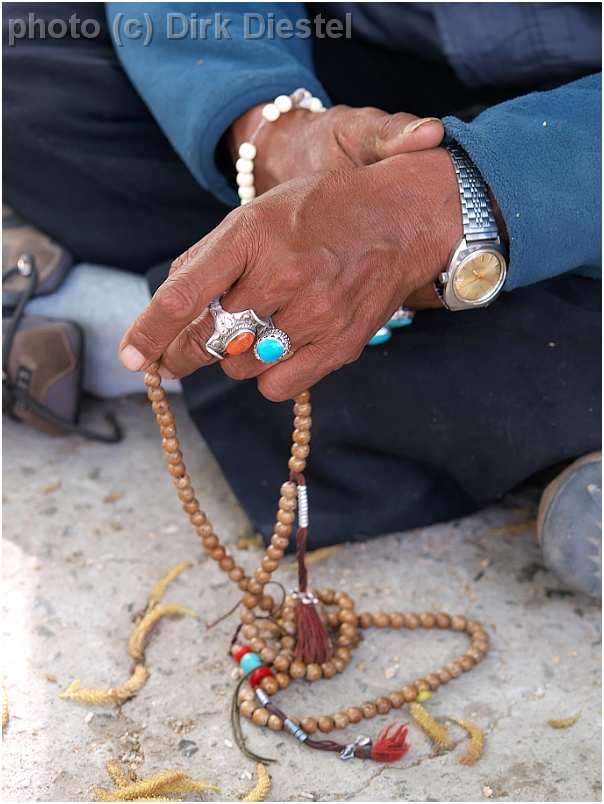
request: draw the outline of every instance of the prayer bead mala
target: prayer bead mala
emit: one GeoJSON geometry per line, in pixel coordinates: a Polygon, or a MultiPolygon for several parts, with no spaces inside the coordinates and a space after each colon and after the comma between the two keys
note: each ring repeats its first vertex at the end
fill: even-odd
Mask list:
{"type": "MultiPolygon", "coordinates": [[[[349,744],[311,738],[317,731],[326,734],[399,708],[437,690],[442,685],[468,671],[483,659],[489,648],[488,636],[480,623],[444,613],[356,613],[353,599],[346,593],[328,589],[309,592],[305,555],[308,524],[308,499],[304,473],[309,454],[312,424],[310,394],[307,390],[294,398],[292,443],[288,479],[281,487],[274,531],[259,566],[250,577],[223,546],[206,514],[201,510],[185,466],[173,414],[161,384],[157,363],[149,366],[144,379],[160,430],[167,466],[183,508],[207,553],[242,591],[241,623],[232,641],[232,654],[243,674],[233,698],[232,721],[234,735],[242,751],[257,760],[267,761],[247,750],[239,722],[240,713],[257,725],[277,731],[285,729],[306,746],[320,750],[338,752],[342,760],[355,757],[384,762],[398,760],[408,749],[406,724],[386,727],[374,741],[362,735],[349,744]],[[299,678],[310,682],[331,678],[344,671],[361,639],[360,631],[370,628],[445,629],[467,633],[471,647],[455,660],[393,692],[328,715],[289,718],[270,698],[299,678]],[[296,545],[298,564],[298,586],[279,604],[266,592],[290,542],[297,515],[296,545]],[[248,644],[236,644],[239,634],[248,644]],[[334,610],[317,608],[319,603],[334,610]]],[[[255,141],[263,127],[295,108],[317,113],[325,111],[321,101],[302,87],[288,96],[281,95],[262,109],[261,120],[249,141],[240,144],[236,179],[241,205],[251,202],[256,195],[253,171],[257,152],[255,141]]]]}
{"type": "Polygon", "coordinates": [[[222,545],[208,517],[201,509],[185,467],[173,413],[162,387],[157,364],[151,364],[144,379],[160,431],[167,466],[183,508],[206,551],[242,592],[241,622],[233,642],[241,635],[247,644],[233,644],[232,655],[242,666],[243,673],[236,699],[237,711],[255,724],[277,731],[286,729],[309,747],[338,752],[345,760],[353,756],[383,761],[398,759],[406,750],[406,727],[393,732],[387,727],[373,743],[369,738],[360,738],[348,744],[314,740],[310,736],[318,732],[326,734],[398,709],[470,670],[484,658],[489,648],[488,634],[480,623],[462,616],[443,613],[356,613],[353,599],[346,592],[323,589],[312,594],[307,591],[304,551],[308,517],[308,498],[303,474],[310,451],[311,415],[310,394],[307,390],[295,398],[289,480],[282,484],[273,535],[257,570],[249,577],[222,545]],[[361,639],[361,631],[370,628],[440,629],[466,633],[471,645],[464,654],[436,670],[376,699],[352,705],[333,714],[290,718],[277,708],[270,697],[287,688],[292,681],[303,679],[310,682],[331,678],[344,671],[361,639]],[[265,590],[288,548],[297,510],[298,514],[298,553],[299,579],[305,585],[287,596],[279,605],[265,590]],[[301,628],[298,613],[315,612],[315,603],[324,605],[315,613],[327,640],[326,653],[319,662],[300,654],[301,628]]]}

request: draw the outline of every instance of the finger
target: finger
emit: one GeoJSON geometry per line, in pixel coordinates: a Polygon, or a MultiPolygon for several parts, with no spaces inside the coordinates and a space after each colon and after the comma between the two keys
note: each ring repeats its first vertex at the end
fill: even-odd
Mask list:
{"type": "Polygon", "coordinates": [[[338,141],[349,157],[358,164],[372,164],[383,159],[400,154],[437,147],[441,143],[444,136],[444,127],[438,118],[420,118],[415,115],[401,112],[391,115],[377,109],[365,108],[353,113],[343,114],[335,126],[338,141]]]}
{"type": "Polygon", "coordinates": [[[192,321],[196,320],[212,299],[234,283],[243,272],[248,261],[248,244],[253,241],[246,225],[247,220],[241,215],[237,218],[231,213],[215,230],[192,247],[174,262],[176,268],[155,293],[149,305],[126,332],[119,346],[119,357],[123,365],[131,371],[143,370],[152,362],[159,359],[165,350],[192,321]]]}
{"type": "Polygon", "coordinates": [[[305,390],[310,388],[326,376],[351,361],[341,360],[336,357],[334,350],[329,343],[309,343],[294,354],[290,359],[276,365],[260,375],[258,379],[258,389],[267,399],[277,402],[290,399],[305,390]]]}
{"type": "Polygon", "coordinates": [[[170,343],[162,354],[160,366],[160,374],[165,377],[176,378],[181,378],[190,374],[197,369],[212,364],[218,360],[205,350],[205,344],[214,331],[214,320],[207,307],[204,312],[180,332],[174,340],[170,343]]]}

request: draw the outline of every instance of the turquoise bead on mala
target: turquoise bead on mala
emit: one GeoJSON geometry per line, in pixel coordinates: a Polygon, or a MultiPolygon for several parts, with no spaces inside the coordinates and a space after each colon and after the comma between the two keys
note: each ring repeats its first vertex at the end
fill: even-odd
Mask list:
{"type": "Polygon", "coordinates": [[[246,676],[251,672],[264,664],[261,658],[257,654],[253,652],[249,652],[242,656],[240,662],[240,666],[243,671],[246,676]]]}

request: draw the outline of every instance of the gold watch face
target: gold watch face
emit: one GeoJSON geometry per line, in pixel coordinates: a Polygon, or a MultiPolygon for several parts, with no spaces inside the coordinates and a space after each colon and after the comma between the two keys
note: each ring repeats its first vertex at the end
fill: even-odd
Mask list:
{"type": "Polygon", "coordinates": [[[504,268],[503,260],[498,253],[485,250],[469,256],[458,268],[453,278],[453,287],[455,294],[461,301],[476,302],[487,300],[499,286],[503,276],[504,268]]]}

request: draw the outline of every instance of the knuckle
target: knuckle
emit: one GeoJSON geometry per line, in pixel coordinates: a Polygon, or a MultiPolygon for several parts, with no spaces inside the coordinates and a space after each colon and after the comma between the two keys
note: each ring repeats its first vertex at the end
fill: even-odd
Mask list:
{"type": "Polygon", "coordinates": [[[194,303],[193,295],[187,285],[181,281],[170,281],[169,277],[157,292],[154,298],[155,305],[161,315],[171,319],[180,319],[190,314],[193,309],[194,303]]]}

